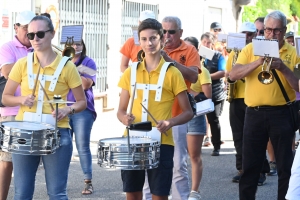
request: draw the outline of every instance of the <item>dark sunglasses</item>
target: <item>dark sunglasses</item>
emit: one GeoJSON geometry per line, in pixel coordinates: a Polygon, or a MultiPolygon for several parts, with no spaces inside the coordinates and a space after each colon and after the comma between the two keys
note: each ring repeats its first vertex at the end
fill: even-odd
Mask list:
{"type": "Polygon", "coordinates": [[[167,32],[172,35],[176,33],[178,31],[174,30],[163,30],[163,33],[166,34],[167,32]]]}
{"type": "Polygon", "coordinates": [[[264,30],[260,30],[256,29],[256,30],[259,36],[260,35],[264,35],[264,30]]]}
{"type": "Polygon", "coordinates": [[[221,32],[223,30],[221,29],[214,29],[214,32],[221,32]]]}
{"type": "Polygon", "coordinates": [[[46,32],[47,32],[51,31],[49,30],[45,31],[39,31],[35,33],[34,32],[28,33],[27,32],[27,37],[29,40],[33,40],[35,36],[35,35],[39,38],[41,39],[44,38],[46,32]]]}

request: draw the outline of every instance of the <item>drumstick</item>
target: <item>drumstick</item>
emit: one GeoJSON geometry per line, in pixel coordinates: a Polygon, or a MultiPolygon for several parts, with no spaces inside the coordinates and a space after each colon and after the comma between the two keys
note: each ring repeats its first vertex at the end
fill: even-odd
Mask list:
{"type": "MultiPolygon", "coordinates": [[[[153,116],[146,108],[147,107],[143,107],[145,106],[141,103],[140,103],[149,116],[150,116],[155,123],[158,124],[158,122],[153,116]]],[[[168,136],[167,133],[163,133],[167,136],[168,136]]]]}
{"type": "MultiPolygon", "coordinates": [[[[50,99],[45,90],[40,81],[39,82],[41,87],[48,101],[50,101],[50,99]]],[[[52,103],[49,102],[52,112],[54,111],[54,107],[53,107],[52,103]]]]}
{"type": "Polygon", "coordinates": [[[35,96],[35,92],[38,80],[40,71],[40,67],[41,69],[40,64],[39,66],[36,78],[34,86],[32,93],[32,96],[35,96]]]}
{"type": "Polygon", "coordinates": [[[130,115],[132,112],[133,104],[135,95],[136,87],[136,81],[132,92],[132,93],[130,102],[128,111],[130,112],[128,114],[130,115]]]}

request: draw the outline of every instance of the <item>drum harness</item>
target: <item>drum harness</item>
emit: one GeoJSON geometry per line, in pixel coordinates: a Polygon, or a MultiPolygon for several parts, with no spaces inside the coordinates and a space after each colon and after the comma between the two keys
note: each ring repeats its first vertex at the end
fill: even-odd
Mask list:
{"type": "MultiPolygon", "coordinates": [[[[36,111],[35,113],[31,112],[24,112],[24,118],[22,118],[28,121],[33,121],[42,122],[57,126],[57,124],[55,124],[55,120],[51,114],[42,114],[43,105],[44,97],[44,93],[40,86],[38,93],[38,97],[36,111]]],[[[58,66],[53,75],[45,75],[43,74],[40,76],[38,78],[41,84],[45,87],[45,82],[50,80],[50,84],[48,90],[52,92],[53,92],[56,86],[59,77],[63,68],[67,62],[70,58],[65,56],[61,59],[61,60],[58,66]]],[[[33,74],[33,64],[34,56],[33,52],[29,53],[28,52],[27,61],[27,67],[28,81],[29,89],[33,89],[34,85],[34,80],[36,79],[37,75],[38,74],[33,74]]]]}
{"type": "MultiPolygon", "coordinates": [[[[135,82],[136,84],[136,90],[143,90],[142,105],[148,110],[149,91],[152,90],[156,91],[155,100],[155,101],[160,102],[162,93],[163,85],[165,77],[167,70],[170,65],[174,64],[170,62],[165,62],[161,68],[157,84],[136,83],[137,69],[140,62],[133,62],[131,68],[131,76],[130,80],[131,90],[132,92],[134,90],[135,82]]],[[[150,132],[146,133],[146,137],[150,133],[150,137],[160,142],[161,142],[161,133],[155,128],[157,127],[153,127],[151,132],[150,132]]],[[[142,112],[141,122],[147,121],[148,113],[143,109],[142,112]]],[[[145,133],[146,132],[141,132],[136,134],[134,133],[138,131],[130,131],[131,136],[145,136],[145,133]]],[[[137,97],[137,93],[135,93],[135,100],[137,97]]]]}

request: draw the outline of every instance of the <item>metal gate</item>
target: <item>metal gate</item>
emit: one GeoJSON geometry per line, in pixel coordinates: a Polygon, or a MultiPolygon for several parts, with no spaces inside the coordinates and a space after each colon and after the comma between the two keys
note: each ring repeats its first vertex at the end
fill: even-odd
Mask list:
{"type": "Polygon", "coordinates": [[[94,90],[97,93],[103,92],[106,90],[107,80],[107,63],[108,29],[108,0],[60,0],[59,6],[60,20],[60,24],[59,35],[61,35],[61,27],[68,25],[84,25],[83,34],[83,39],[86,45],[87,51],[87,55],[92,58],[95,62],[97,66],[97,77],[94,90]]]}
{"type": "Polygon", "coordinates": [[[156,16],[156,20],[159,13],[159,6],[157,5],[147,4],[135,2],[128,1],[126,0],[122,0],[122,20],[121,24],[122,28],[121,37],[121,45],[123,45],[128,38],[131,37],[132,37],[132,28],[130,27],[138,26],[138,24],[140,12],[146,10],[150,10],[154,12],[156,16]]]}

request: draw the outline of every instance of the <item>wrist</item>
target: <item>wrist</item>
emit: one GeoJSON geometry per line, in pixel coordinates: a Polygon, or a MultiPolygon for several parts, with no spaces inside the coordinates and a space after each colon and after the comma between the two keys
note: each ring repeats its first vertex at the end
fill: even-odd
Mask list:
{"type": "Polygon", "coordinates": [[[71,106],[67,107],[69,108],[69,115],[71,115],[75,114],[75,109],[71,106]]]}

